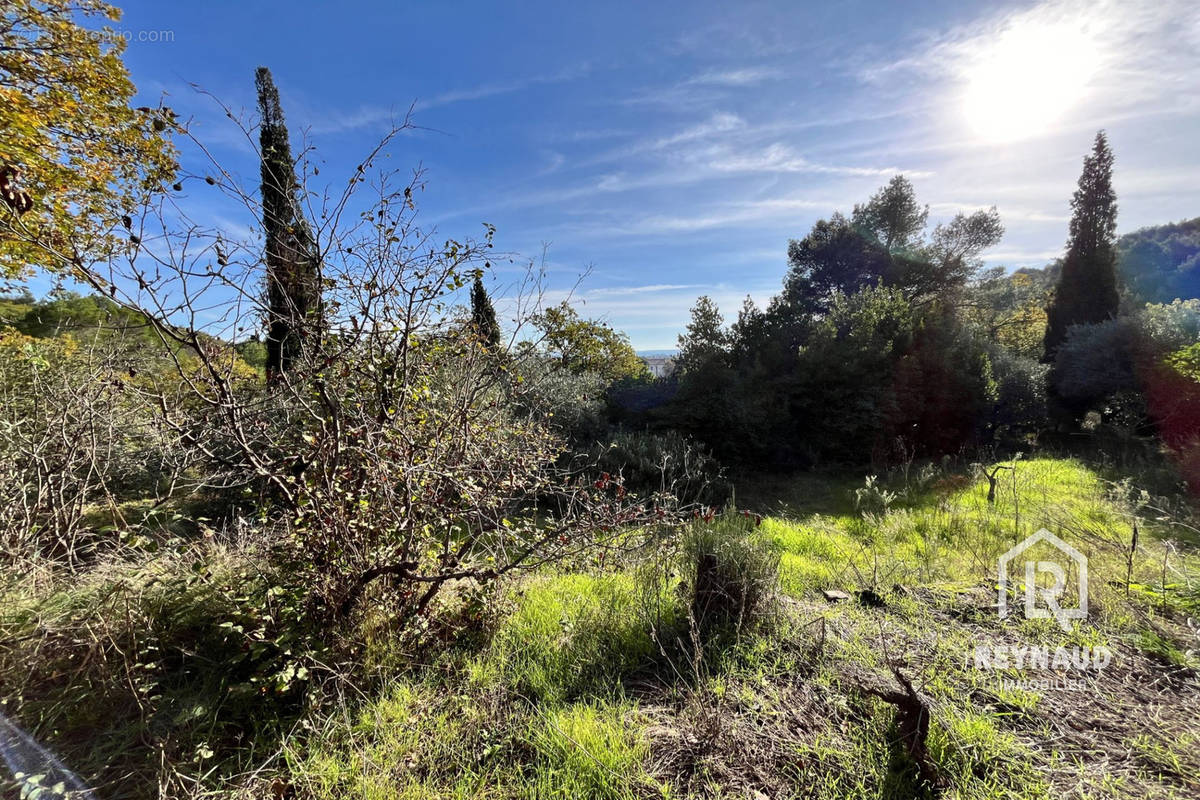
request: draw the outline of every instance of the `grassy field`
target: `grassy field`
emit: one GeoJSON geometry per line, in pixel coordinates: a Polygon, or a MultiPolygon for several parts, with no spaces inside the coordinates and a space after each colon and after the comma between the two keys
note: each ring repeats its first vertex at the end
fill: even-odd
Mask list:
{"type": "Polygon", "coordinates": [[[417,643],[376,626],[360,659],[372,678],[352,692],[344,682],[299,675],[274,638],[290,630],[286,597],[271,597],[269,575],[242,573],[235,548],[178,551],[99,569],[84,582],[8,587],[2,616],[4,711],[60,751],[68,763],[118,796],[154,793],[134,780],[154,773],[167,793],[319,798],[779,798],[910,798],[1195,797],[1200,791],[1200,684],[1191,650],[1199,650],[1200,564],[1194,531],[1126,486],[1108,484],[1081,462],[1042,458],[999,471],[993,503],[983,476],[933,468],[877,481],[802,477],[755,488],[779,500],[763,518],[734,512],[697,526],[713,541],[730,542],[740,570],[769,576],[769,593],[747,614],[707,628],[688,616],[695,561],[684,554],[629,555],[512,581],[482,615],[464,597],[447,599],[417,643]],[[1040,527],[1051,531],[1088,556],[1090,616],[1065,632],[1053,621],[998,617],[996,565],[999,555],[1040,527]],[[979,645],[1110,647],[1113,660],[1100,670],[979,670],[971,657],[979,645]],[[117,649],[133,647],[117,628],[122,614],[137,620],[161,651],[147,670],[166,678],[146,683],[115,668],[117,649]],[[928,726],[913,749],[905,697],[917,697],[928,726]],[[270,638],[268,669],[246,667],[247,648],[270,638]],[[1014,686],[1013,679],[1058,680],[1066,673],[1079,683],[1071,688],[1014,686]],[[80,646],[81,619],[90,619],[93,644],[80,646]],[[220,669],[223,658],[241,666],[245,680],[220,669]],[[105,681],[150,687],[145,697],[105,681]],[[103,730],[102,747],[86,740],[103,730]]]}

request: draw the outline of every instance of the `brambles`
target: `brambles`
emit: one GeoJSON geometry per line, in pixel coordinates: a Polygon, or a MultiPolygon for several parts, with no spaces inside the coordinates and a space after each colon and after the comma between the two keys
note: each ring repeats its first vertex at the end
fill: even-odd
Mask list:
{"type": "MultiPolygon", "coordinates": [[[[310,593],[310,611],[323,618],[350,615],[365,596],[403,622],[425,613],[441,589],[460,580],[484,585],[512,572],[585,551],[631,525],[668,522],[674,513],[670,498],[633,497],[617,479],[593,486],[597,472],[576,459],[561,459],[566,445],[520,379],[523,358],[541,358],[532,351],[505,357],[493,336],[485,344],[453,304],[492,246],[490,227],[482,241],[446,241],[438,246],[414,224],[413,194],[420,177],[393,186],[391,175],[380,175],[372,202],[350,223],[335,224],[340,214],[317,213],[325,223],[306,231],[305,253],[324,253],[320,266],[321,296],[304,301],[310,312],[288,315],[289,336],[305,346],[290,349],[286,371],[267,340],[267,386],[256,380],[229,341],[264,320],[278,322],[277,293],[260,291],[281,268],[274,238],[263,251],[199,229],[178,230],[164,216],[156,224],[161,239],[174,243],[148,258],[131,258],[108,275],[87,274],[94,286],[108,288],[116,306],[144,321],[157,340],[161,368],[122,382],[146,424],[171,443],[184,474],[144,498],[161,505],[205,493],[225,519],[247,511],[292,546],[298,560],[294,582],[310,593]]],[[[354,179],[335,207],[360,203],[354,179]]],[[[300,204],[303,188],[294,185],[281,203],[300,204]]],[[[363,176],[386,145],[387,139],[355,172],[363,176]]],[[[97,369],[120,371],[110,360],[97,369]]]]}

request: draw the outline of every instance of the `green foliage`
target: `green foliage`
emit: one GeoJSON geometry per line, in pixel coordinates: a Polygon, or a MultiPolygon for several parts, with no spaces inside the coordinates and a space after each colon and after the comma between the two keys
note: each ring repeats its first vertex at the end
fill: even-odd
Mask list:
{"type": "Polygon", "coordinates": [[[6,322],[20,332],[36,338],[49,338],[69,333],[78,339],[90,339],[97,335],[112,339],[121,339],[131,345],[156,343],[159,339],[143,316],[120,306],[109,299],[98,295],[83,296],[75,292],[59,290],[39,301],[23,305],[24,313],[19,317],[15,316],[6,322]]]}
{"type": "Polygon", "coordinates": [[[860,460],[881,442],[887,419],[894,407],[892,372],[897,361],[911,346],[915,322],[912,308],[897,289],[873,288],[851,295],[835,294],[828,314],[818,321],[806,346],[800,350],[789,397],[792,415],[799,427],[794,437],[817,458],[832,457],[842,461],[860,460]]]}
{"type": "Polygon", "coordinates": [[[471,326],[483,344],[493,351],[499,348],[501,343],[501,330],[497,320],[495,310],[482,281],[482,274],[477,272],[474,277],[471,290],[471,326]]]}
{"type": "Polygon", "coordinates": [[[245,363],[251,367],[265,374],[265,370],[268,356],[266,345],[255,336],[239,342],[235,346],[235,350],[245,363]]]}
{"type": "MultiPolygon", "coordinates": [[[[828,462],[850,463],[944,453],[991,440],[998,417],[1013,415],[1013,402],[1005,413],[1000,411],[991,350],[977,324],[954,311],[967,280],[980,267],[979,253],[999,240],[1002,229],[995,209],[959,216],[926,234],[927,209],[917,204],[911,184],[900,175],[847,218],[837,214],[816,224],[807,238],[789,243],[789,268],[781,294],[762,312],[748,299],[729,329],[708,297],[698,300],[686,333],[681,336],[676,392],[666,407],[646,413],[647,421],[697,437],[727,461],[750,465],[810,466],[828,462]]],[[[1007,420],[1009,428],[1027,420],[1007,420]]]]}
{"type": "Polygon", "coordinates": [[[1146,228],[1122,236],[1117,242],[1117,269],[1128,293],[1131,304],[1146,303],[1169,303],[1177,299],[1187,300],[1200,298],[1200,218],[1146,228]]]}
{"type": "Polygon", "coordinates": [[[629,431],[615,431],[608,439],[597,442],[587,453],[587,459],[597,470],[621,477],[624,486],[632,492],[647,494],[666,492],[690,502],[721,504],[731,495],[731,486],[719,462],[699,443],[676,431],[661,433],[629,431]]]}
{"type": "Polygon", "coordinates": [[[558,363],[550,358],[533,356],[521,359],[516,366],[522,383],[521,403],[531,412],[542,416],[546,423],[577,447],[586,448],[605,436],[608,431],[605,398],[610,386],[609,380],[597,372],[577,372],[561,369],[558,363]]]}
{"type": "Polygon", "coordinates": [[[679,353],[673,378],[676,383],[676,392],[672,400],[671,427],[707,442],[722,443],[730,420],[736,412],[735,401],[730,392],[714,391],[717,387],[728,387],[735,381],[730,359],[730,335],[724,328],[723,320],[717,306],[704,295],[695,304],[685,333],[678,337],[679,353]]]}
{"type": "Polygon", "coordinates": [[[924,233],[929,208],[918,205],[911,182],[898,175],[865,204],[856,206],[850,219],[836,213],[828,220],[819,220],[805,239],[788,242],[789,267],[782,298],[786,306],[811,311],[822,311],[836,292],[853,293],[878,284],[899,288],[911,300],[934,297],[961,287],[980,266],[979,254],[999,241],[1004,231],[995,208],[968,215],[960,213],[948,223],[936,227],[927,240],[924,233]]]}
{"type": "Polygon", "coordinates": [[[986,339],[996,342],[1019,357],[1042,359],[1046,319],[1045,308],[1048,304],[1058,272],[1053,266],[1042,270],[1024,269],[1008,273],[1000,266],[984,273],[979,279],[968,287],[963,317],[966,322],[979,330],[986,339]]]}
{"type": "Polygon", "coordinates": [[[211,769],[224,776],[239,770],[240,744],[249,740],[264,746],[283,731],[300,708],[316,663],[326,659],[316,631],[305,626],[304,593],[288,583],[287,562],[276,554],[231,551],[177,542],[159,553],[136,553],[96,566],[86,577],[42,582],[38,588],[12,574],[0,588],[0,687],[6,711],[41,739],[51,741],[90,785],[113,796],[147,796],[160,780],[177,791],[211,769]]]}
{"type": "Polygon", "coordinates": [[[1048,413],[1046,395],[1046,385],[1049,368],[1033,357],[1018,355],[1003,347],[991,347],[989,351],[989,361],[995,382],[995,402],[992,413],[991,423],[996,439],[1002,443],[1011,444],[1033,438],[1048,425],[1048,413]]]}
{"type": "Polygon", "coordinates": [[[908,250],[918,245],[928,217],[928,206],[921,206],[917,203],[912,183],[902,175],[896,175],[866,203],[855,205],[851,219],[853,226],[879,243],[888,252],[908,250]]]}
{"type": "Polygon", "coordinates": [[[676,370],[684,378],[718,364],[727,356],[729,334],[724,330],[724,321],[715,303],[708,296],[701,296],[691,310],[691,319],[686,328],[686,332],[678,337],[679,352],[676,361],[676,370]]]}
{"type": "Polygon", "coordinates": [[[834,293],[856,291],[877,284],[890,274],[893,265],[890,254],[880,245],[863,235],[843,215],[835,213],[829,220],[819,220],[804,239],[790,241],[788,247],[789,270],[785,280],[783,297],[789,305],[806,310],[819,310],[826,307],[834,293]]]}
{"type": "Polygon", "coordinates": [[[1155,389],[1161,363],[1170,355],[1200,342],[1200,300],[1163,305],[1148,305],[1136,313],[1095,324],[1073,326],[1057,353],[1051,377],[1057,396],[1078,413],[1098,409],[1110,416],[1123,417],[1126,425],[1137,426],[1143,424],[1146,414],[1144,394],[1155,389]]]}
{"type": "Polygon", "coordinates": [[[1104,133],[1100,131],[1096,136],[1092,151],[1085,159],[1078,186],[1071,202],[1073,213],[1067,252],[1053,300],[1047,311],[1045,346],[1046,360],[1051,361],[1060,345],[1066,340],[1071,326],[1081,324],[1097,324],[1116,316],[1119,306],[1116,266],[1116,246],[1115,239],[1117,208],[1112,182],[1113,156],[1104,133]]]}
{"type": "Polygon", "coordinates": [[[0,127],[5,133],[0,155],[0,276],[23,276],[36,266],[66,274],[84,268],[87,263],[120,256],[134,232],[133,215],[175,175],[176,155],[168,136],[178,128],[170,108],[129,107],[135,91],[122,57],[126,39],[107,28],[97,31],[82,24],[85,19],[119,20],[120,10],[102,0],[14,0],[5,3],[0,20],[0,127]]]}
{"type": "Polygon", "coordinates": [[[314,317],[319,316],[321,297],[319,251],[303,211],[291,147],[277,89],[269,69],[259,66],[255,76],[260,122],[262,220],[266,238],[265,251],[268,310],[266,345],[267,349],[266,372],[272,378],[290,370],[299,357],[307,339],[318,332],[314,317]]]}
{"type": "Polygon", "coordinates": [[[648,377],[648,369],[643,361],[637,356],[625,334],[614,330],[607,324],[582,318],[565,300],[561,305],[547,309],[534,317],[532,321],[542,337],[542,344],[551,355],[557,358],[563,368],[576,373],[593,372],[612,382],[628,379],[640,379],[648,377]]]}
{"type": "Polygon", "coordinates": [[[1192,666],[1187,656],[1177,643],[1153,630],[1148,629],[1139,632],[1135,640],[1138,648],[1144,652],[1168,664],[1179,667],[1186,668],[1192,666]]]}
{"type": "Polygon", "coordinates": [[[935,310],[925,316],[914,335],[912,346],[897,362],[893,374],[893,390],[895,394],[895,411],[888,417],[884,435],[899,448],[901,459],[913,453],[919,457],[939,455],[988,441],[993,410],[997,400],[997,387],[990,357],[984,345],[947,310],[935,310]]]}

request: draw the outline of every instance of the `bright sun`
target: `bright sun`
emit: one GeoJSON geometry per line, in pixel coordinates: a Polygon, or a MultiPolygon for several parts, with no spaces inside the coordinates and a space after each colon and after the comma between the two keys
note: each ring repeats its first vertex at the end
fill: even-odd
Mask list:
{"type": "Polygon", "coordinates": [[[1078,27],[1065,24],[1036,26],[1027,24],[1010,27],[984,52],[967,74],[968,83],[965,99],[965,114],[972,128],[980,137],[993,142],[1009,142],[1034,136],[1044,132],[1073,105],[1079,101],[1090,79],[1098,68],[1099,54],[1094,40],[1078,27]]]}

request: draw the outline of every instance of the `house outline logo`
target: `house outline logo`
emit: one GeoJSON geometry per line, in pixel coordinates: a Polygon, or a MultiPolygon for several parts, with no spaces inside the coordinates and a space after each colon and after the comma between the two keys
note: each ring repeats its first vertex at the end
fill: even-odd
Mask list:
{"type": "Polygon", "coordinates": [[[1045,618],[1054,618],[1065,632],[1070,633],[1072,619],[1086,619],[1088,612],[1087,575],[1087,558],[1080,552],[1046,529],[1042,528],[1000,556],[998,568],[999,588],[999,615],[1002,620],[1009,615],[1008,594],[1008,567],[1010,562],[1032,547],[1042,542],[1047,542],[1076,564],[1079,590],[1079,605],[1075,608],[1062,608],[1058,602],[1067,586],[1067,574],[1061,563],[1054,561],[1025,561],[1025,591],[1024,606],[1026,619],[1045,618]],[[1039,588],[1035,581],[1038,572],[1050,573],[1054,580],[1054,585],[1049,588],[1039,588]],[[1044,605],[1039,607],[1039,598],[1044,605]]]}

